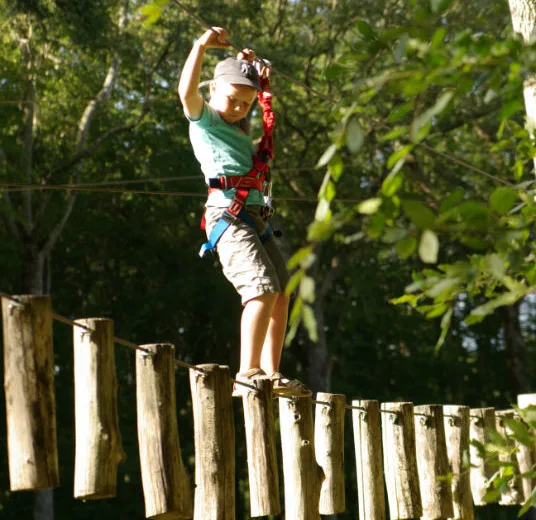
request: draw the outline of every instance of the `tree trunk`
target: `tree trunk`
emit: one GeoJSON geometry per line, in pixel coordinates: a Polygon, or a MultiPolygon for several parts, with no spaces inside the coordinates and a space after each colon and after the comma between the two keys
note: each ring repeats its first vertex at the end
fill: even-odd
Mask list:
{"type": "Polygon", "coordinates": [[[513,305],[502,308],[502,322],[507,359],[507,368],[510,378],[513,395],[528,393],[532,390],[526,371],[524,360],[525,343],[520,322],[520,302],[513,305]]]}
{"type": "MultiPolygon", "coordinates": [[[[504,308],[504,324],[505,342],[509,359],[509,370],[517,393],[525,393],[532,390],[528,387],[529,383],[523,365],[522,358],[524,343],[519,320],[519,305],[504,308]]],[[[525,43],[529,42],[533,36],[536,25],[536,0],[509,0],[510,13],[514,32],[521,34],[525,43]]],[[[525,79],[523,91],[526,111],[526,126],[533,138],[536,126],[536,75],[530,75],[525,79]]],[[[532,508],[523,516],[523,520],[536,520],[536,509],[532,508]]],[[[536,156],[533,160],[536,166],[536,156]]]]}
{"type": "MultiPolygon", "coordinates": [[[[533,0],[509,0],[512,23],[514,32],[521,34],[525,43],[529,42],[534,32],[536,17],[536,2],[533,0]]],[[[526,78],[524,82],[524,96],[527,119],[527,128],[533,137],[536,126],[536,75],[531,75],[526,78]]],[[[534,159],[536,166],[536,156],[534,159]]]]}

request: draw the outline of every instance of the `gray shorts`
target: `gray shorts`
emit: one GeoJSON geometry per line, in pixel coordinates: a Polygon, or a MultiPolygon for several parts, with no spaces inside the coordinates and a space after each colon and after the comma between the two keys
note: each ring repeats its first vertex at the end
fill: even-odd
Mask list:
{"type": "MultiPolygon", "coordinates": [[[[225,276],[233,285],[241,297],[243,305],[249,300],[264,294],[284,292],[289,276],[285,261],[272,234],[265,242],[261,243],[258,233],[262,234],[266,228],[266,223],[260,215],[261,206],[251,205],[246,207],[248,213],[258,228],[258,232],[245,222],[239,219],[224,232],[217,245],[217,251],[225,276]]],[[[215,225],[218,222],[226,208],[207,207],[205,215],[207,238],[215,225]]]]}

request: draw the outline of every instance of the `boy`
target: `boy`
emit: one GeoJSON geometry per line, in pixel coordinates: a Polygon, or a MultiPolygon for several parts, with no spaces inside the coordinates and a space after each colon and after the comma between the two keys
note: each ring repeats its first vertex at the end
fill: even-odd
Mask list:
{"type": "MultiPolygon", "coordinates": [[[[286,379],[278,371],[287,323],[289,300],[284,291],[289,278],[285,263],[272,235],[263,243],[260,238],[268,228],[261,214],[264,202],[262,191],[253,187],[248,192],[245,207],[250,223],[238,218],[226,229],[217,243],[217,250],[224,273],[240,295],[242,302],[240,367],[235,380],[247,383],[255,379],[270,377],[273,381],[275,395],[310,395],[310,391],[299,381],[286,379]]],[[[250,136],[244,131],[242,124],[261,89],[258,73],[253,65],[255,54],[250,48],[242,50],[235,59],[230,57],[216,65],[214,79],[210,85],[210,100],[207,104],[198,92],[205,49],[228,47],[227,33],[223,28],[213,27],[204,33],[195,43],[184,65],[178,87],[178,93],[186,116],[190,122],[190,140],[207,182],[211,186],[219,185],[218,178],[245,177],[252,169],[255,150],[250,136]]],[[[232,203],[237,189],[209,189],[205,215],[207,237],[232,203]]],[[[236,384],[234,395],[241,395],[246,387],[236,384]]]]}

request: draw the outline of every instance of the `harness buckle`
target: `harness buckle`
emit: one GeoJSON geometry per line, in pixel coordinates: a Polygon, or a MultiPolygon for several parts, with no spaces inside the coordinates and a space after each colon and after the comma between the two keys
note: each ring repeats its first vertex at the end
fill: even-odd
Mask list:
{"type": "Polygon", "coordinates": [[[234,198],[224,214],[228,213],[235,219],[235,221],[238,216],[238,214],[244,205],[243,202],[234,198]]]}

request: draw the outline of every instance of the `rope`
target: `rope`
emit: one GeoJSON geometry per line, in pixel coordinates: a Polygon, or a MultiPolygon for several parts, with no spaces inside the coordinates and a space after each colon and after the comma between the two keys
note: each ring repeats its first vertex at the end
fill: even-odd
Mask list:
{"type": "MultiPolygon", "coordinates": [[[[453,155],[446,152],[442,152],[422,142],[416,144],[431,153],[450,160],[502,184],[513,187],[515,185],[505,180],[488,173],[481,169],[453,155]]],[[[291,82],[299,86],[321,98],[335,105],[339,103],[336,99],[319,91],[300,81],[284,73],[271,65],[271,70],[291,82]]],[[[205,28],[210,29],[211,25],[209,24],[187,7],[179,0],[171,0],[178,6],[205,28]]],[[[356,112],[357,115],[387,130],[393,130],[390,126],[385,123],[365,114],[361,112],[356,112]]],[[[239,51],[243,50],[240,46],[228,39],[227,41],[233,49],[239,51]]],[[[260,58],[255,58],[255,61],[263,62],[260,58]]]]}
{"type": "MultiPolygon", "coordinates": [[[[63,191],[67,191],[71,190],[84,192],[105,193],[133,194],[140,195],[159,195],[179,197],[193,197],[206,198],[206,192],[202,193],[173,191],[130,190],[107,188],[102,188],[84,187],[87,185],[33,185],[18,183],[0,183],[0,192],[4,191],[8,192],[21,191],[45,191],[50,190],[63,191]]],[[[289,202],[309,202],[314,203],[318,202],[318,197],[274,197],[274,200],[289,202]]],[[[334,198],[334,201],[342,203],[349,203],[354,204],[362,202],[361,199],[334,198]]]]}
{"type": "MultiPolygon", "coordinates": [[[[136,344],[126,340],[114,336],[113,341],[118,344],[125,346],[135,351],[140,351],[149,356],[154,356],[155,353],[136,344]]],[[[81,328],[88,332],[93,332],[93,329],[75,321],[55,313],[52,313],[52,318],[57,321],[75,327],[81,328]]],[[[175,359],[175,365],[186,368],[198,371],[202,373],[206,373],[205,370],[190,364],[175,359]]],[[[4,292],[0,292],[0,297],[3,297],[13,302],[18,306],[24,305],[22,301],[4,292]]]]}

